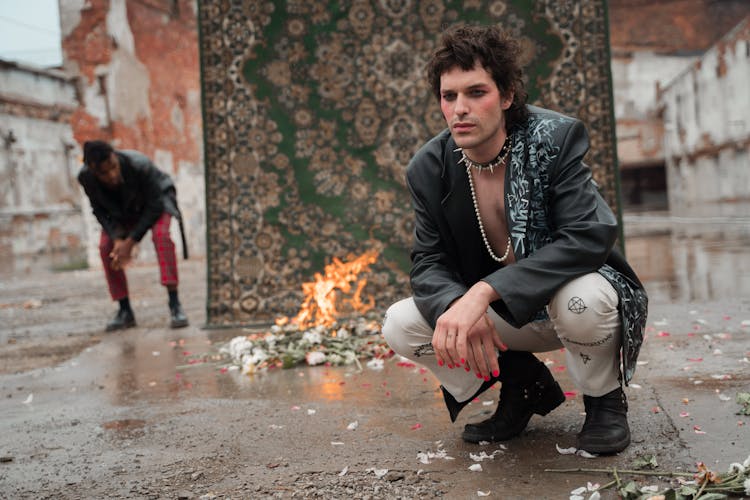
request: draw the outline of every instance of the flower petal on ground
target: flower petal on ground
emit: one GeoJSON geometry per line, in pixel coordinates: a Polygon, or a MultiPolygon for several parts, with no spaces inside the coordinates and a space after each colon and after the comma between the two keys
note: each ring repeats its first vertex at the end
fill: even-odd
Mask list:
{"type": "Polygon", "coordinates": [[[557,452],[563,455],[571,455],[576,453],[577,449],[575,447],[565,448],[561,448],[557,443],[556,446],[557,452]]]}

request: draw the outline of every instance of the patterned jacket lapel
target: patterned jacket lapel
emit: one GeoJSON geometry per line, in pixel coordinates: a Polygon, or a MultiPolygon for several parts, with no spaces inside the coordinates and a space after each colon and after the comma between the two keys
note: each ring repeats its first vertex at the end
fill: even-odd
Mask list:
{"type": "Polygon", "coordinates": [[[530,216],[529,212],[531,192],[530,171],[534,167],[530,164],[530,160],[533,156],[529,154],[524,127],[515,127],[511,133],[512,147],[509,166],[506,170],[505,186],[506,196],[506,215],[509,225],[509,229],[516,261],[528,256],[529,251],[527,239],[528,225],[530,216]]]}

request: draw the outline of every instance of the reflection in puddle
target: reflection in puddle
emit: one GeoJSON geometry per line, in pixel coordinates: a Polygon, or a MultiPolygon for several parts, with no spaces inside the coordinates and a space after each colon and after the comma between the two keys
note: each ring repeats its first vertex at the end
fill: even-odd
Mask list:
{"type": "Polygon", "coordinates": [[[629,214],[624,215],[626,250],[627,258],[645,285],[652,302],[690,302],[716,300],[727,298],[750,297],[750,211],[744,216],[740,207],[734,207],[740,211],[730,215],[675,216],[667,213],[629,214]]]}

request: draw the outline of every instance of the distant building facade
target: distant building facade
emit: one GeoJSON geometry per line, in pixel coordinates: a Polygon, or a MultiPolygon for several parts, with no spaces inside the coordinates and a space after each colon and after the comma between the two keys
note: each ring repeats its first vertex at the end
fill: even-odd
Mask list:
{"type": "Polygon", "coordinates": [[[666,209],[671,201],[667,193],[666,158],[667,154],[664,150],[665,131],[659,100],[660,90],[699,59],[706,51],[750,12],[750,3],[745,0],[676,0],[668,2],[653,2],[646,0],[609,0],[610,38],[618,156],[621,176],[622,203],[625,209],[666,209]]]}
{"type": "Polygon", "coordinates": [[[691,207],[722,203],[722,210],[731,213],[734,202],[750,202],[750,17],[748,17],[697,60],[683,71],[659,92],[658,98],[665,129],[664,152],[666,163],[670,208],[684,214],[691,212],[691,207]]]}
{"type": "Polygon", "coordinates": [[[7,270],[32,266],[38,256],[59,257],[58,265],[66,265],[84,259],[87,233],[81,207],[81,198],[75,177],[77,166],[77,147],[70,121],[78,106],[74,80],[60,71],[28,67],[21,64],[0,61],[0,185],[0,258],[7,270]]]}

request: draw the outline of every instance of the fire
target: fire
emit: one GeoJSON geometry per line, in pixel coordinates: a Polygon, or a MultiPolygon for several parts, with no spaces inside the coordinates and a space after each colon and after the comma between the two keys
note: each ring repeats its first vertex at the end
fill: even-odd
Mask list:
{"type": "Polygon", "coordinates": [[[366,312],[374,307],[374,298],[370,297],[366,303],[362,301],[362,292],[367,283],[366,278],[359,278],[360,274],[369,270],[369,266],[376,262],[379,252],[375,250],[371,250],[347,262],[343,262],[339,259],[334,257],[332,263],[325,266],[324,274],[314,273],[314,281],[303,283],[302,288],[304,295],[304,301],[297,315],[290,320],[286,317],[277,319],[275,324],[282,325],[290,322],[298,325],[300,330],[315,326],[329,326],[335,323],[340,313],[337,307],[338,298],[340,294],[352,294],[350,298],[342,300],[355,312],[362,313],[366,312]]]}

